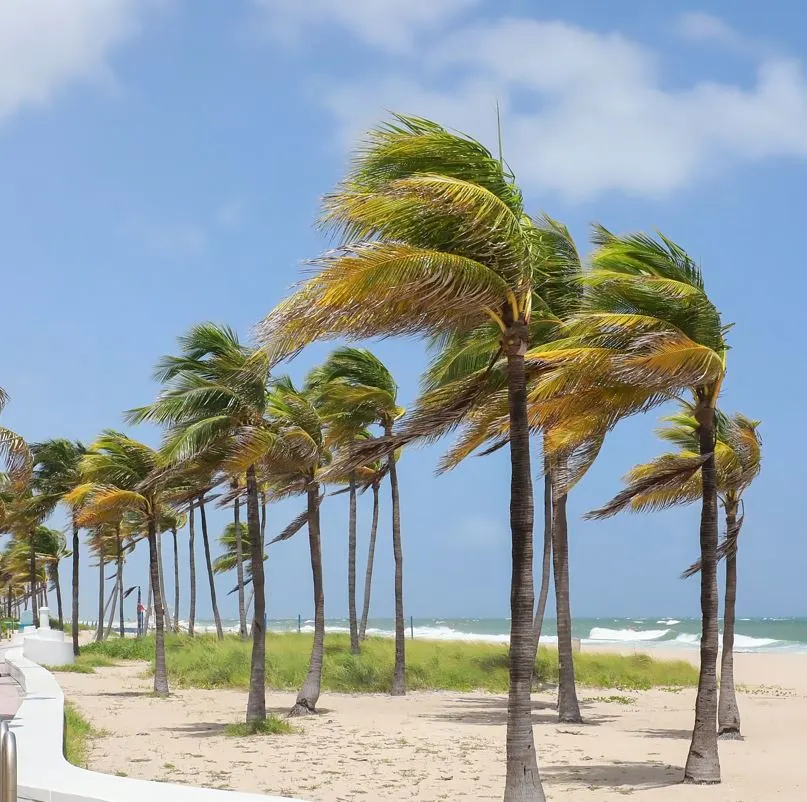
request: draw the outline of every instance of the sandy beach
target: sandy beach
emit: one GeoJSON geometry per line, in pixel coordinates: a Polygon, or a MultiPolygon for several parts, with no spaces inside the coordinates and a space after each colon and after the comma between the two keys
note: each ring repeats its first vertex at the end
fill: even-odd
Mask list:
{"type": "MultiPolygon", "coordinates": [[[[153,698],[145,664],[99,669],[95,675],[58,674],[66,695],[103,735],[92,744],[89,761],[91,769],[113,774],[253,792],[292,795],[313,802],[341,802],[351,800],[500,800],[503,789],[506,696],[479,693],[413,693],[404,698],[322,694],[320,716],[294,721],[299,732],[289,735],[234,738],[223,735],[224,725],[240,720],[246,705],[245,691],[178,690],[168,701],[153,698]]],[[[640,800],[727,802],[759,802],[807,799],[807,782],[801,769],[804,753],[803,730],[807,715],[807,654],[739,654],[736,658],[745,741],[721,743],[722,785],[696,788],[679,785],[693,718],[694,690],[632,692],[580,689],[585,725],[558,725],[551,693],[535,694],[533,719],[542,775],[549,800],[618,800],[629,794],[640,800]]],[[[279,714],[288,710],[295,696],[290,693],[270,693],[266,704],[279,714]]],[[[652,649],[652,655],[696,660],[698,652],[652,649]]]]}

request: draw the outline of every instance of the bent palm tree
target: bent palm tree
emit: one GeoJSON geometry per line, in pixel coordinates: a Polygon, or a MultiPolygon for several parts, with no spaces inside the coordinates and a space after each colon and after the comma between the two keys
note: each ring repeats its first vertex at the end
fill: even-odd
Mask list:
{"type": "Polygon", "coordinates": [[[230,328],[208,323],[192,327],[180,340],[181,354],[177,357],[163,357],[154,374],[165,385],[154,404],[127,412],[128,421],[150,421],[167,426],[163,447],[165,460],[173,465],[192,464],[199,460],[214,466],[228,476],[246,474],[247,527],[250,541],[254,597],[250,686],[246,715],[247,723],[266,719],[265,688],[265,586],[257,477],[257,466],[279,448],[279,440],[266,419],[269,364],[264,353],[244,347],[230,328]]]}
{"type": "Polygon", "coordinates": [[[289,356],[314,340],[339,337],[356,338],[393,335],[426,336],[469,331],[494,320],[506,358],[510,424],[512,553],[510,694],[508,707],[506,800],[543,800],[529,713],[533,655],[533,507],[524,355],[529,347],[529,326],[541,238],[524,211],[521,194],[504,166],[477,142],[426,120],[397,116],[394,122],[374,130],[339,190],[326,201],[325,224],[343,233],[344,246],[318,260],[320,271],[265,319],[258,334],[273,362],[289,356]]]}
{"type": "MultiPolygon", "coordinates": [[[[726,558],[726,579],[723,635],[718,712],[718,736],[729,739],[740,737],[740,717],[734,685],[733,652],[737,579],[737,545],[743,517],[738,515],[743,495],[759,472],[761,465],[761,443],[757,430],[760,422],[738,414],[727,416],[718,411],[716,417],[715,467],[718,497],[725,510],[726,535],[718,550],[718,558],[726,558]]],[[[627,509],[631,511],[655,510],[699,501],[702,497],[701,458],[699,451],[698,426],[692,405],[684,404],[681,412],[663,419],[668,425],[657,431],[660,438],[677,446],[677,450],[631,469],[625,477],[626,488],[603,509],[591,513],[590,517],[600,517],[627,509]]],[[[700,570],[701,565],[698,561],[683,576],[692,576],[700,570]]]]}

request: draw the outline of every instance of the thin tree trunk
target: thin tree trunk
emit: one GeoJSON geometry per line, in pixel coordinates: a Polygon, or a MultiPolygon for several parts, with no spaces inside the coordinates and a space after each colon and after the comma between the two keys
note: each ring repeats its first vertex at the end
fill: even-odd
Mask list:
{"type": "Polygon", "coordinates": [[[212,562],[210,548],[207,525],[205,505],[203,496],[199,497],[199,505],[206,565],[209,583],[211,603],[217,634],[219,640],[223,639],[223,632],[220,614],[218,609],[212,562]]]}
{"type": "MultiPolygon", "coordinates": [[[[403,560],[400,525],[399,489],[395,453],[391,452],[388,456],[388,460],[391,494],[392,518],[392,536],[395,571],[394,572],[395,620],[395,659],[392,683],[391,695],[396,696],[406,695],[405,664],[405,623],[403,603],[403,560]]],[[[385,435],[392,436],[392,424],[385,426],[385,435]]]]}
{"type": "Polygon", "coordinates": [[[116,581],[110,594],[109,605],[109,616],[104,635],[104,640],[108,639],[111,633],[113,627],[116,610],[116,606],[119,594],[119,587],[116,574],[116,581]]]}
{"type": "Polygon", "coordinates": [[[59,570],[59,561],[57,560],[54,566],[54,581],[57,603],[57,612],[59,625],[59,629],[63,631],[64,629],[63,610],[59,570]]]}
{"type": "Polygon", "coordinates": [[[527,397],[524,358],[528,340],[527,326],[520,323],[511,327],[503,338],[503,347],[507,355],[511,470],[510,518],[512,541],[511,620],[509,660],[509,690],[506,741],[506,771],[505,802],[544,802],[545,798],[538,770],[531,718],[531,688],[535,656],[533,565],[533,493],[531,476],[529,430],[527,415],[527,397]]]}
{"type": "Polygon", "coordinates": [[[717,686],[716,667],[719,641],[718,636],[717,546],[718,538],[716,468],[714,456],[715,432],[715,411],[710,404],[701,400],[696,410],[700,454],[708,457],[701,467],[702,485],[702,509],[700,526],[702,631],[700,649],[700,670],[695,712],[695,723],[684,775],[684,783],[713,784],[721,782],[717,738],[717,686]]]}
{"type": "Polygon", "coordinates": [[[119,523],[116,530],[117,552],[117,581],[119,604],[119,634],[120,638],[125,638],[124,610],[124,594],[123,571],[123,553],[120,529],[119,523]]]}
{"type": "MultiPolygon", "coordinates": [[[[581,723],[582,719],[577,698],[572,643],[572,623],[570,607],[570,600],[567,515],[566,511],[567,499],[567,490],[556,487],[553,521],[553,541],[552,548],[556,602],[559,672],[558,703],[558,720],[563,723],[581,723]]],[[[560,476],[559,483],[564,482],[564,477],[560,476]]]]}
{"type": "Polygon", "coordinates": [[[171,617],[168,611],[166,603],[167,597],[164,576],[162,545],[162,533],[158,532],[156,536],[157,542],[158,564],[158,572],[159,584],[158,589],[160,593],[161,604],[164,617],[165,626],[169,631],[171,628],[171,617]]]}
{"type": "Polygon", "coordinates": [[[552,497],[553,493],[551,473],[547,460],[545,465],[544,486],[544,525],[542,566],[541,581],[534,622],[535,644],[537,652],[542,631],[551,578],[552,556],[553,508],[552,497]]]}
{"type": "Polygon", "coordinates": [[[366,570],[365,578],[363,608],[360,629],[360,639],[365,639],[370,606],[372,578],[379,514],[379,484],[375,481],[372,486],[373,498],[373,509],[366,570]]]}
{"type": "Polygon", "coordinates": [[[174,568],[174,579],[175,583],[174,592],[174,632],[178,634],[180,630],[179,623],[180,587],[179,573],[178,548],[177,532],[176,527],[172,527],[173,548],[174,568]]]}
{"type": "Polygon", "coordinates": [[[247,526],[250,548],[254,606],[252,629],[252,649],[249,692],[246,715],[247,723],[266,720],[265,688],[266,635],[265,628],[265,582],[263,558],[264,554],[264,542],[259,510],[259,498],[257,480],[254,466],[250,466],[246,473],[247,493],[247,526]]]}
{"type": "Polygon", "coordinates": [[[35,530],[32,530],[30,536],[30,562],[29,566],[30,574],[31,594],[32,616],[33,625],[38,628],[39,626],[38,604],[37,591],[38,586],[36,574],[36,553],[35,530]]]}
{"type": "Polygon", "coordinates": [[[357,504],[355,474],[351,473],[350,480],[349,510],[348,557],[348,598],[351,651],[354,655],[360,653],[356,598],[356,560],[357,538],[356,534],[357,518],[357,504]]]}
{"type": "Polygon", "coordinates": [[[307,492],[309,546],[312,572],[314,596],[314,635],[308,673],[294,706],[289,713],[290,717],[315,713],[321,687],[321,679],[324,657],[324,634],[325,630],[323,578],[321,548],[319,501],[319,485],[312,482],[307,492]]]}
{"type": "Polygon", "coordinates": [[[80,552],[79,529],[73,518],[72,560],[72,611],[71,630],[74,656],[80,655],[79,636],[79,584],[80,552]]]}
{"type": "Polygon", "coordinates": [[[155,625],[155,659],[154,694],[166,697],[169,693],[169,688],[165,656],[165,643],[164,632],[165,628],[164,607],[159,571],[159,559],[157,533],[157,522],[153,513],[149,518],[148,525],[150,578],[154,601],[155,625]]]}
{"type": "MultiPolygon", "coordinates": [[[[238,594],[239,620],[239,631],[242,639],[246,640],[248,635],[247,630],[245,600],[244,567],[243,564],[243,546],[240,525],[240,500],[236,497],[233,508],[234,514],[236,557],[236,563],[238,594]]],[[[237,481],[232,484],[234,489],[238,488],[237,481]]]]}
{"type": "Polygon", "coordinates": [[[153,588],[149,577],[146,611],[144,619],[144,635],[148,634],[150,626],[150,622],[153,606],[153,588]]]}
{"type": "Polygon", "coordinates": [[[104,613],[105,607],[104,603],[105,571],[105,563],[103,555],[103,543],[99,542],[99,585],[98,608],[98,618],[95,641],[100,642],[103,638],[104,613]]]}
{"type": "Polygon", "coordinates": [[[718,737],[727,740],[742,740],[740,714],[736,696],[734,680],[733,652],[735,629],[735,614],[737,583],[737,540],[739,532],[737,521],[737,501],[728,501],[726,505],[727,544],[726,559],[726,580],[723,635],[718,710],[718,737]]]}
{"type": "Polygon", "coordinates": [[[189,636],[194,637],[196,609],[196,575],[195,552],[195,523],[194,506],[192,501],[189,505],[189,575],[190,593],[189,608],[188,631],[189,636]]]}

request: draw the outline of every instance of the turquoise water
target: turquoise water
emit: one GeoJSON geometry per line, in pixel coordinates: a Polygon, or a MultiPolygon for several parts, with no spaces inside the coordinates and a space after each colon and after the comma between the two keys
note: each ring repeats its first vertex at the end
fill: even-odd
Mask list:
{"type": "MultiPolygon", "coordinates": [[[[620,645],[640,647],[697,648],[699,642],[700,620],[671,617],[649,617],[645,618],[580,618],[573,621],[573,636],[581,639],[584,645],[620,645]]],[[[807,618],[743,618],[736,621],[735,651],[807,651],[807,618]]],[[[480,641],[508,643],[510,622],[506,619],[465,618],[461,619],[415,618],[411,625],[407,618],[407,636],[424,639],[480,641]]],[[[393,632],[393,619],[371,619],[368,623],[368,634],[391,636],[393,632]]],[[[298,619],[273,619],[267,623],[271,631],[297,631],[298,619]]],[[[544,627],[542,643],[551,644],[556,641],[555,620],[548,619],[544,627]]],[[[333,632],[348,632],[347,619],[327,619],[326,630],[333,632]]],[[[312,631],[313,621],[303,618],[299,624],[303,632],[312,631]]],[[[224,621],[225,628],[237,630],[237,621],[224,621]]],[[[197,627],[212,627],[212,621],[199,621],[197,627]]]]}

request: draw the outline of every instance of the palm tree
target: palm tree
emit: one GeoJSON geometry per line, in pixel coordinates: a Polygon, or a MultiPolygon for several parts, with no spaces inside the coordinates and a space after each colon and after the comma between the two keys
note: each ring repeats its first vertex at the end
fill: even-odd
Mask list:
{"type": "MultiPolygon", "coordinates": [[[[215,560],[213,566],[214,574],[229,573],[237,566],[237,541],[234,523],[229,523],[218,538],[219,546],[224,550],[215,560]]],[[[241,542],[247,546],[248,554],[252,553],[248,529],[245,524],[240,524],[241,536],[241,542]]],[[[252,571],[251,558],[245,564],[245,585],[252,583],[252,571]]],[[[265,562],[269,556],[264,552],[263,558],[265,562]]]]}
{"type": "MultiPolygon", "coordinates": [[[[247,723],[266,719],[265,692],[265,588],[257,477],[257,466],[278,447],[278,439],[266,419],[269,364],[265,355],[241,345],[235,332],[229,328],[207,323],[192,327],[180,340],[181,354],[177,357],[163,357],[154,374],[164,387],[154,404],[126,413],[130,422],[151,421],[167,426],[163,447],[164,458],[171,464],[192,466],[200,459],[229,476],[246,475],[247,526],[251,546],[254,598],[250,687],[246,716],[247,723]]],[[[203,513],[203,533],[207,527],[203,513]]]]}
{"type": "MultiPolygon", "coordinates": [[[[64,439],[53,439],[32,445],[34,469],[33,486],[52,511],[81,481],[79,466],[86,449],[80,441],[72,441],[64,439]]],[[[79,656],[79,600],[80,532],[76,519],[75,511],[70,509],[72,532],[72,578],[71,631],[74,655],[79,656]]]]}
{"type": "MultiPolygon", "coordinates": [[[[707,295],[700,269],[681,247],[659,234],[659,240],[640,234],[618,237],[600,227],[595,229],[591,271],[585,277],[584,310],[569,328],[584,351],[594,355],[587,371],[568,364],[546,382],[550,393],[557,393],[561,384],[566,395],[597,384],[610,382],[635,389],[634,408],[646,408],[687,388],[693,395],[693,416],[697,423],[702,489],[700,540],[702,632],[700,674],[692,739],[683,781],[708,784],[721,781],[717,743],[717,692],[716,669],[718,642],[717,550],[718,542],[717,485],[715,454],[715,411],[726,368],[727,342],[720,314],[707,295]]],[[[575,404],[587,403],[584,393],[579,393],[575,404]]]]}
{"type": "Polygon", "coordinates": [[[492,320],[498,328],[505,357],[510,421],[512,554],[510,695],[508,709],[506,800],[543,800],[529,712],[534,642],[532,557],[533,500],[530,461],[525,356],[530,344],[529,328],[541,246],[540,234],[524,212],[521,195],[503,164],[477,142],[428,121],[397,116],[392,123],[374,130],[358,155],[347,178],[326,203],[325,224],[343,233],[344,246],[318,260],[320,271],[262,322],[258,334],[273,363],[295,353],[313,340],[341,337],[354,338],[395,335],[429,336],[470,331],[492,320]]]}
{"type": "Polygon", "coordinates": [[[312,571],[314,606],[314,636],[307,675],[289,716],[297,716],[315,713],[320,693],[324,653],[325,622],[323,576],[320,529],[320,485],[322,469],[327,465],[331,458],[326,437],[327,420],[320,414],[315,403],[317,392],[309,388],[298,390],[287,377],[273,380],[267,411],[281,446],[264,460],[264,467],[276,497],[306,494],[306,511],[294,520],[272,543],[289,539],[305,525],[308,530],[309,548],[312,571]]]}
{"type": "MultiPolygon", "coordinates": [[[[738,516],[744,493],[758,474],[761,466],[761,443],[757,430],[760,422],[739,414],[728,416],[718,411],[716,417],[715,467],[718,497],[725,511],[726,535],[718,550],[718,558],[726,558],[726,579],[723,635],[718,712],[718,736],[728,739],[740,738],[740,717],[734,685],[733,652],[737,579],[737,543],[744,516],[738,516]]],[[[626,488],[603,509],[589,514],[597,519],[624,509],[632,511],[654,510],[701,501],[702,494],[701,463],[698,426],[692,404],[682,403],[682,412],[663,418],[668,425],[657,430],[660,438],[677,446],[677,451],[659,456],[648,463],[635,466],[625,477],[626,488]]],[[[684,577],[700,572],[701,564],[699,560],[685,572],[684,577]]]]}
{"type": "Polygon", "coordinates": [[[48,579],[52,583],[56,593],[57,605],[57,614],[59,629],[64,629],[63,609],[59,569],[60,560],[70,556],[65,537],[61,531],[39,526],[37,532],[42,544],[40,547],[47,560],[47,569],[48,579]]]}
{"type": "Polygon", "coordinates": [[[118,519],[125,513],[141,521],[147,533],[149,548],[150,582],[154,598],[155,628],[155,662],[154,693],[161,696],[168,696],[169,689],[165,657],[164,622],[164,607],[159,576],[159,560],[157,536],[161,515],[172,499],[174,477],[164,470],[164,465],[157,451],[119,432],[107,429],[96,441],[81,460],[80,469],[84,482],[65,497],[71,503],[79,505],[78,525],[91,525],[118,519]]]}
{"type": "Polygon", "coordinates": [[[360,641],[365,639],[370,607],[375,548],[377,534],[379,514],[379,493],[381,481],[387,472],[387,463],[377,461],[366,467],[357,469],[362,473],[362,491],[371,488],[373,499],[372,516],[365,576],[362,612],[359,628],[360,641]]]}

